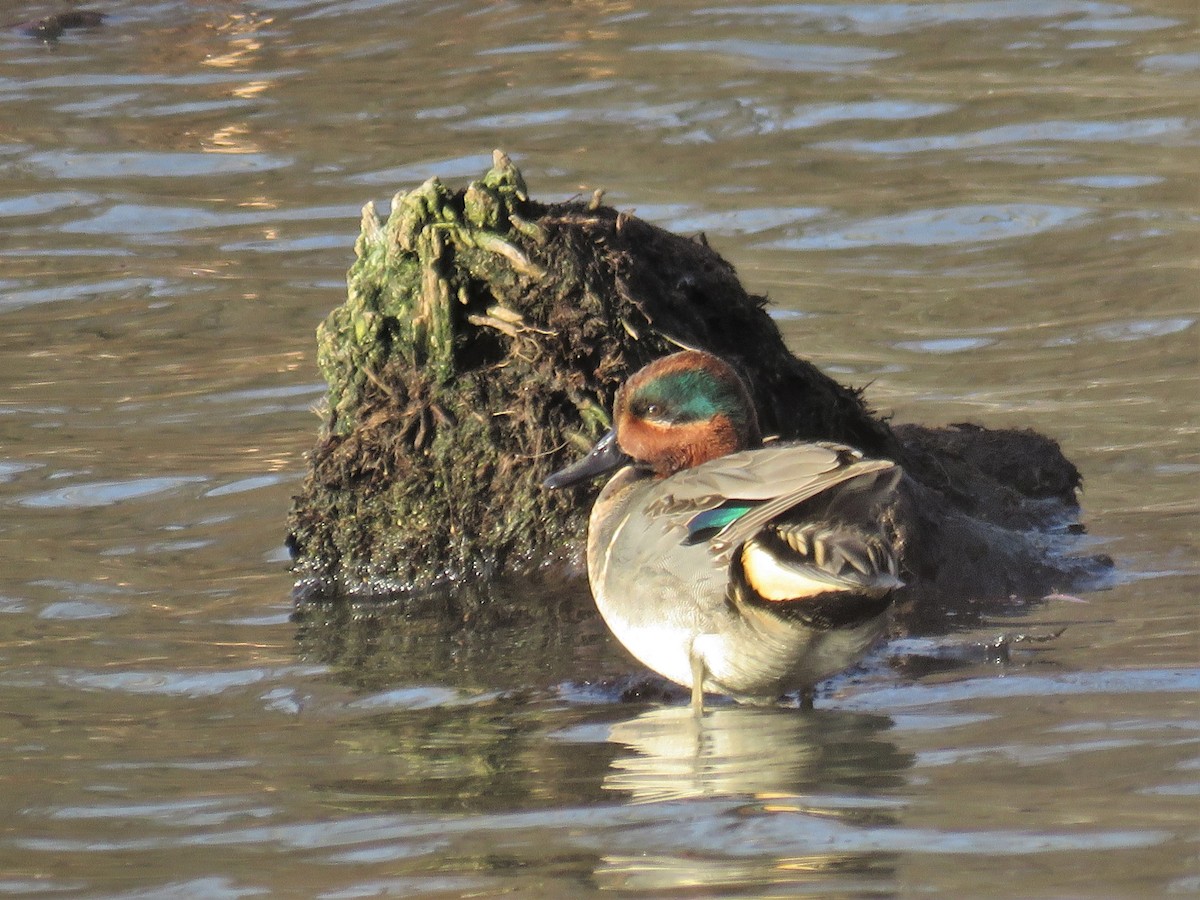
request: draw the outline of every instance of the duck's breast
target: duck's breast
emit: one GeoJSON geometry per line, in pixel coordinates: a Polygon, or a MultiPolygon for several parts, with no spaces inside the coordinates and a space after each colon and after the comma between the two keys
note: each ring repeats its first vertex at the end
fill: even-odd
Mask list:
{"type": "Polygon", "coordinates": [[[611,631],[636,658],[667,678],[685,685],[691,682],[690,647],[698,634],[727,629],[732,612],[725,600],[728,575],[727,566],[716,559],[706,543],[688,544],[687,517],[656,514],[652,511],[670,494],[670,480],[651,480],[626,469],[606,486],[593,510],[588,546],[589,576],[597,606],[611,631]]]}

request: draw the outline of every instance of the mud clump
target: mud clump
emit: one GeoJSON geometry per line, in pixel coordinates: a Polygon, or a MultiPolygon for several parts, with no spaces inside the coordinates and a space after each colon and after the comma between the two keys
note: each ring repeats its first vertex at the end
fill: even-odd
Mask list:
{"type": "Polygon", "coordinates": [[[542,490],[544,476],[585,451],[606,428],[614,392],[627,376],[651,360],[682,347],[709,350],[743,371],[759,410],[764,432],[788,439],[836,440],[901,462],[907,474],[903,501],[892,512],[910,582],[909,600],[968,589],[972,596],[1006,596],[1069,588],[1103,568],[1103,561],[1070,559],[1059,552],[1075,518],[1079,474],[1051,439],[1026,431],[995,431],[968,425],[939,429],[910,425],[891,427],[868,408],[858,390],[839,384],[787,349],[761,298],[745,292],[733,268],[700,238],[683,238],[592,200],[547,204],[533,200],[509,158],[497,151],[492,170],[463,189],[451,191],[436,178],[394,198],[386,223],[367,204],[348,279],[348,297],[318,329],[318,365],[329,387],[320,433],[288,522],[299,598],[440,595],[458,616],[489,602],[483,586],[496,579],[568,577],[578,573],[592,492],[542,490]]]}

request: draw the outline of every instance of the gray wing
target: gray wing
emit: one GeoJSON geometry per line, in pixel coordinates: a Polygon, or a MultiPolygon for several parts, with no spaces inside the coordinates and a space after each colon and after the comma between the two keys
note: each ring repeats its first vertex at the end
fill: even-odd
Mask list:
{"type": "Polygon", "coordinates": [[[865,474],[898,468],[893,461],[880,459],[865,459],[856,451],[842,445],[821,443],[780,443],[723,457],[680,473],[682,477],[667,479],[657,484],[657,514],[670,516],[682,528],[695,513],[714,508],[729,500],[745,500],[759,504],[727,526],[709,542],[709,550],[724,562],[730,551],[751,537],[768,523],[789,509],[838,485],[865,474]]]}
{"type": "Polygon", "coordinates": [[[793,507],[836,486],[863,475],[897,468],[895,463],[888,460],[863,459],[841,467],[815,474],[806,482],[759,505],[729,525],[710,541],[710,547],[715,554],[724,556],[762,529],[766,524],[793,507]]]}
{"type": "Polygon", "coordinates": [[[819,443],[778,443],[725,456],[686,470],[658,483],[661,492],[682,501],[703,501],[718,495],[724,498],[757,501],[768,500],[803,489],[813,481],[841,468],[847,459],[861,459],[861,454],[842,445],[819,443]]]}

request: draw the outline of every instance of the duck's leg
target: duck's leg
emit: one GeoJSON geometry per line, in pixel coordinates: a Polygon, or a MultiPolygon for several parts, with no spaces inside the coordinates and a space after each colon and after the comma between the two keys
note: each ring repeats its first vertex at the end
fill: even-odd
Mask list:
{"type": "Polygon", "coordinates": [[[694,715],[699,719],[703,713],[703,684],[705,677],[705,666],[702,658],[693,646],[690,656],[692,680],[691,703],[694,715]]]}

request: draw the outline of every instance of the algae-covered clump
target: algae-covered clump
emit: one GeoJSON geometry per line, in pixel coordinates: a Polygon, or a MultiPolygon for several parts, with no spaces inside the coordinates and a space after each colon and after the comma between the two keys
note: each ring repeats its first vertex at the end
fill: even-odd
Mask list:
{"type": "Polygon", "coordinates": [[[745,373],[766,431],[787,438],[834,440],[901,461],[909,475],[908,501],[895,511],[906,562],[921,590],[973,577],[981,593],[1013,592],[1072,571],[1023,535],[1072,511],[1079,475],[1051,441],[1029,433],[890,427],[867,409],[858,391],[839,384],[788,351],[761,298],[746,293],[731,266],[702,240],[677,236],[590,199],[546,205],[530,199],[521,175],[506,155],[496,152],[490,172],[455,192],[435,178],[394,198],[385,224],[367,203],[344,302],[318,327],[318,365],[329,386],[321,432],[289,521],[299,595],[421,594],[440,584],[477,587],[500,576],[576,566],[591,494],[543,491],[541,479],[586,448],[608,426],[607,410],[621,381],[648,361],[680,347],[704,349],[726,358],[745,373]],[[1013,478],[1013,455],[1036,455],[1037,480],[1013,478]],[[984,450],[998,439],[1004,446],[1004,466],[984,450]]]}

